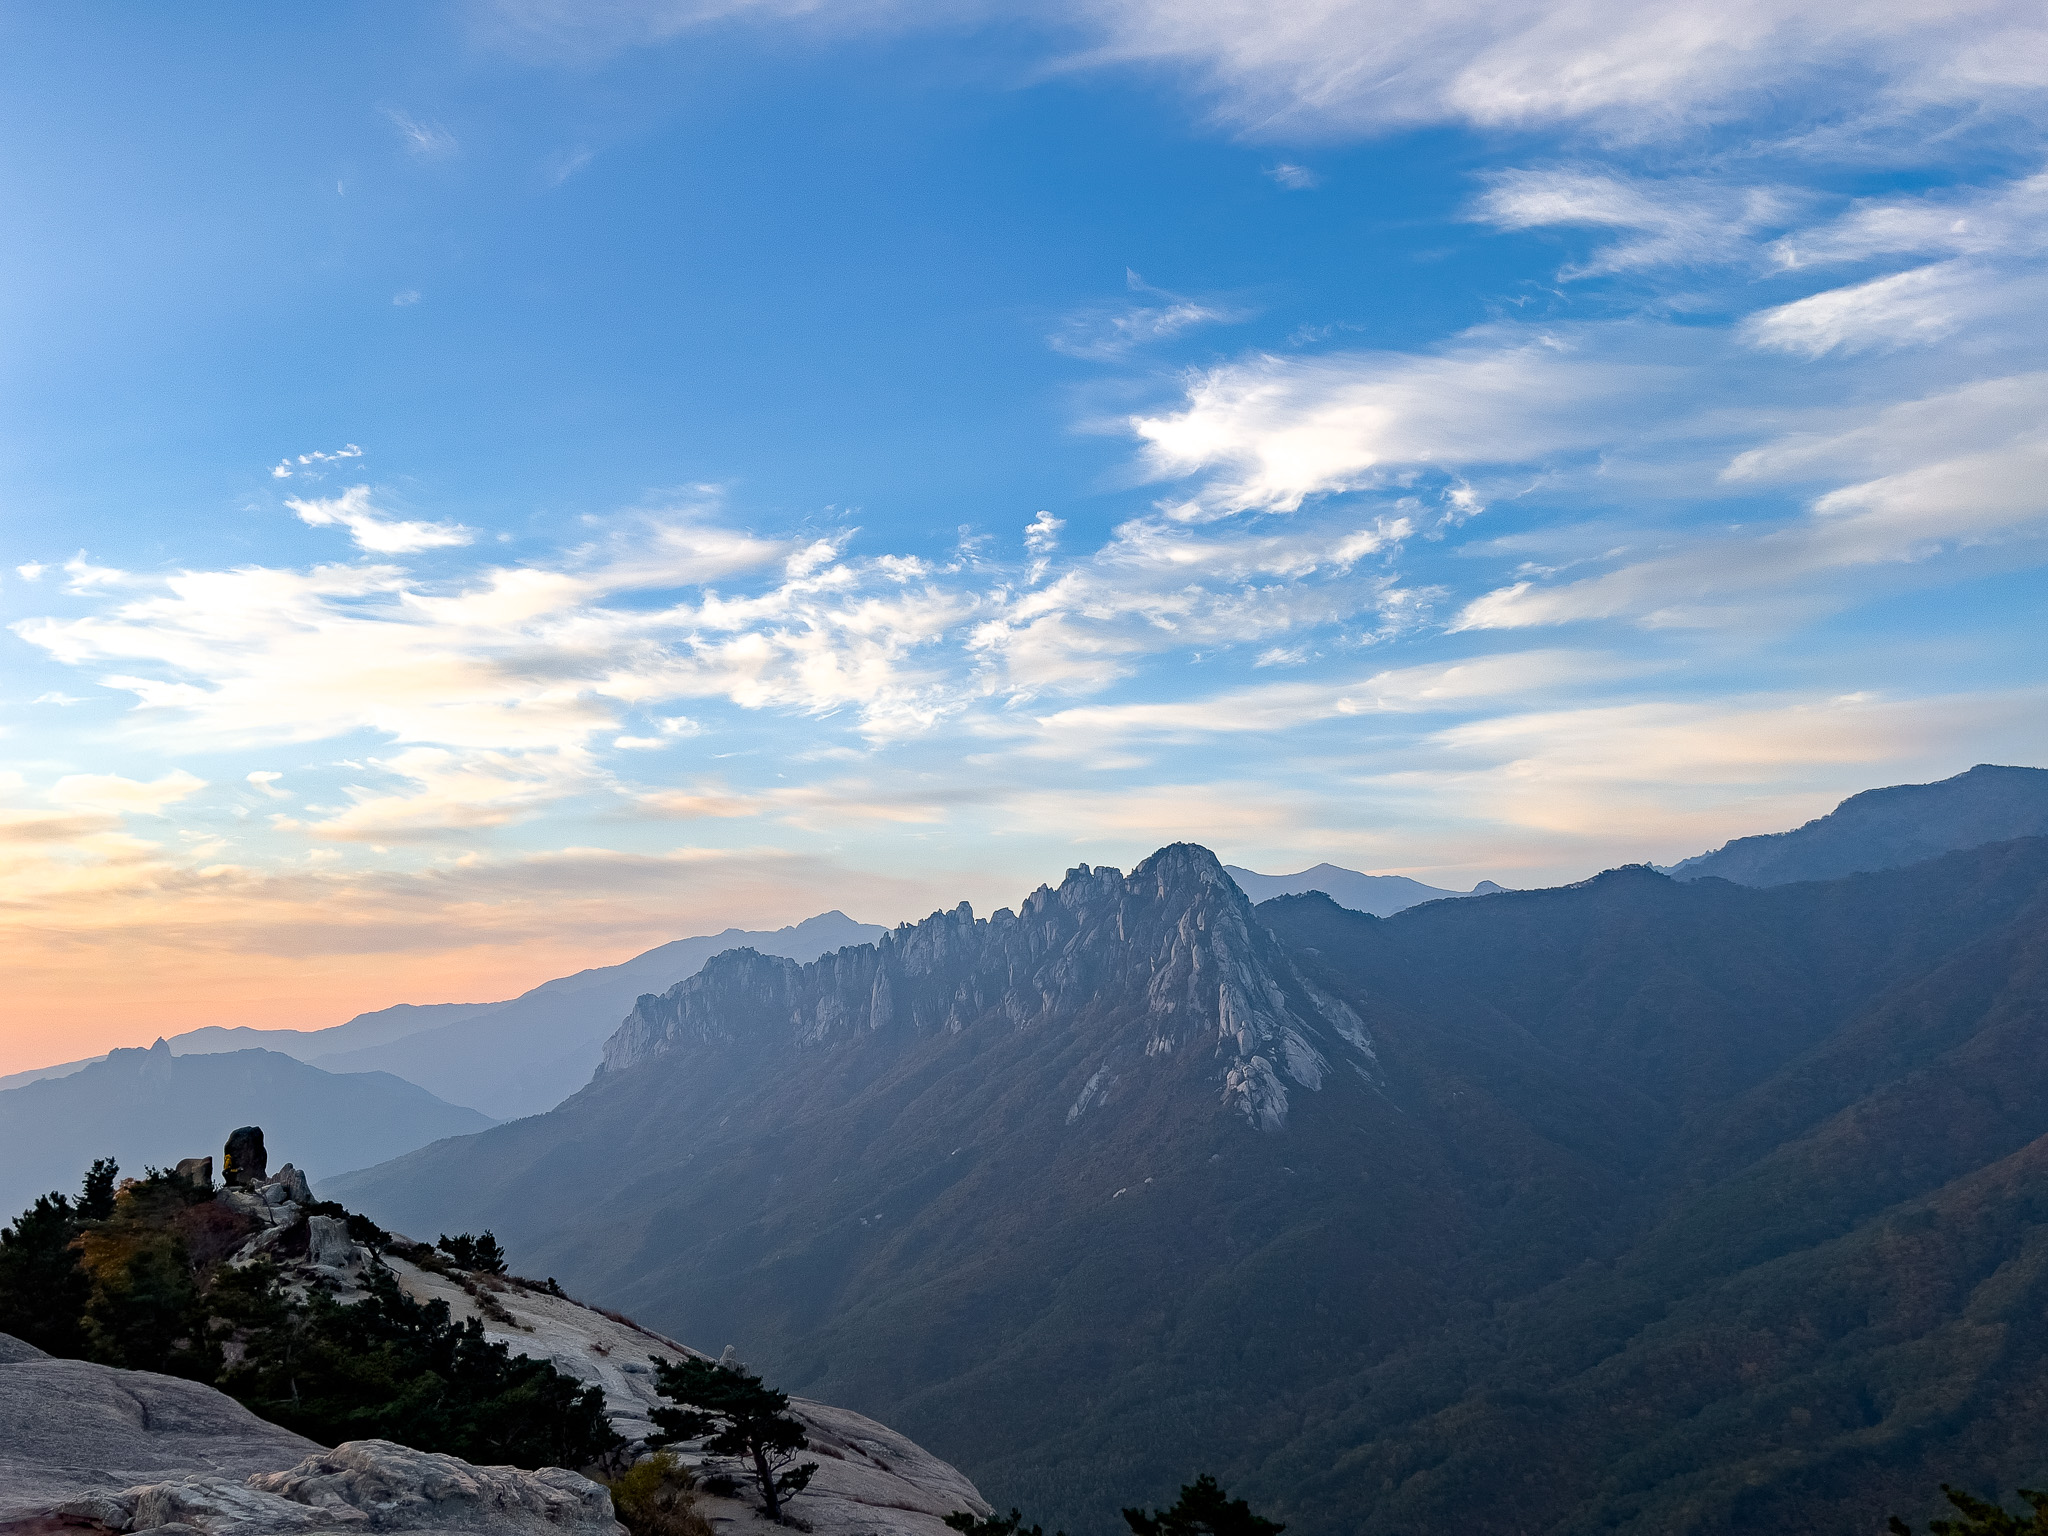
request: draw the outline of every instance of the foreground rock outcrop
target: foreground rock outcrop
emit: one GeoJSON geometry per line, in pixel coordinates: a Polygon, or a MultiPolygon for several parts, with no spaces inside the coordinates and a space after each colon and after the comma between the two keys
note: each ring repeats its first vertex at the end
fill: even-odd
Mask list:
{"type": "Polygon", "coordinates": [[[363,1440],[319,1452],[282,1471],[255,1474],[243,1480],[202,1474],[73,1499],[59,1512],[122,1532],[143,1532],[183,1526],[214,1536],[265,1536],[336,1531],[389,1533],[440,1532],[564,1533],[568,1536],[623,1536],[606,1490],[591,1480],[561,1468],[478,1467],[448,1455],[424,1453],[386,1440],[363,1440]]]}
{"type": "Polygon", "coordinates": [[[562,1536],[623,1536],[605,1488],[565,1468],[481,1467],[378,1440],[350,1442],[331,1450],[258,1418],[222,1392],[192,1381],[53,1357],[0,1333],[0,1529],[19,1536],[67,1531],[164,1532],[166,1536],[287,1536],[334,1531],[558,1533],[562,1536]]]}
{"type": "MultiPolygon", "coordinates": [[[[488,1338],[519,1353],[550,1361],[558,1371],[602,1388],[613,1427],[630,1441],[644,1440],[653,1430],[650,1411],[661,1402],[654,1389],[654,1358],[672,1362],[701,1353],[613,1313],[596,1310],[513,1279],[489,1275],[435,1272],[393,1254],[386,1260],[406,1292],[421,1301],[443,1300],[456,1319],[478,1318],[488,1338]]],[[[793,1510],[820,1536],[945,1536],[944,1516],[961,1509],[987,1515],[991,1508],[964,1474],[899,1433],[856,1412],[794,1397],[789,1411],[803,1423],[818,1471],[793,1510]]],[[[701,1504],[721,1534],[775,1529],[747,1501],[706,1496],[701,1504]]],[[[701,1471],[709,1460],[699,1447],[676,1446],[677,1459],[701,1471]]]]}
{"type": "MultiPolygon", "coordinates": [[[[331,1450],[261,1419],[221,1392],[190,1380],[54,1357],[0,1334],[0,1536],[40,1536],[68,1529],[189,1536],[297,1536],[329,1531],[424,1532],[479,1530],[621,1536],[607,1489],[570,1469],[488,1467],[378,1439],[351,1440],[331,1450]]],[[[272,1175],[262,1132],[250,1125],[232,1133],[223,1160],[227,1187],[215,1189],[210,1157],[184,1158],[172,1176],[188,1205],[216,1216],[207,1229],[229,1243],[213,1255],[225,1268],[270,1264],[289,1295],[320,1294],[345,1304],[362,1301],[391,1276],[414,1301],[443,1304],[457,1322],[478,1321],[488,1339],[604,1392],[606,1414],[631,1458],[654,1432],[656,1361],[679,1362],[697,1353],[620,1315],[580,1305],[554,1288],[461,1266],[472,1262],[354,1221],[315,1201],[304,1175],[288,1163],[272,1175]]],[[[877,1422],[824,1404],[796,1401],[818,1472],[793,1513],[820,1536],[942,1536],[946,1514],[989,1508],[961,1473],[877,1422]]],[[[701,1504],[721,1533],[769,1529],[751,1501],[705,1493],[701,1504]]],[[[674,1448],[680,1461],[708,1475],[736,1470],[692,1444],[674,1448]]]]}
{"type": "Polygon", "coordinates": [[[236,1481],[294,1463],[320,1449],[312,1441],[260,1419],[225,1394],[187,1380],[52,1357],[8,1335],[0,1334],[0,1523],[47,1515],[68,1501],[178,1477],[206,1474],[236,1481]]]}

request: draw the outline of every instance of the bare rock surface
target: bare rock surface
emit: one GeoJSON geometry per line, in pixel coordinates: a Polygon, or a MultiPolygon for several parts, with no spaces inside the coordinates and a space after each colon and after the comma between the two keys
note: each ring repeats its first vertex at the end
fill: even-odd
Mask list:
{"type": "Polygon", "coordinates": [[[0,1521],[32,1517],[84,1496],[194,1474],[240,1478],[294,1463],[319,1448],[304,1438],[258,1418],[228,1396],[200,1384],[172,1377],[50,1357],[9,1336],[0,1335],[0,1521]]]}
{"type": "MultiPolygon", "coordinates": [[[[444,1276],[393,1256],[388,1261],[404,1289],[418,1301],[443,1300],[457,1319],[480,1317],[488,1337],[604,1390],[611,1423],[627,1439],[643,1440],[654,1431],[650,1411],[659,1404],[652,1361],[710,1357],[620,1317],[492,1276],[444,1276]]],[[[793,1397],[790,1410],[804,1425],[819,1470],[793,1510],[821,1536],[945,1536],[944,1516],[963,1509],[986,1515],[991,1509],[967,1477],[901,1434],[851,1410],[793,1397]]],[[[776,1530],[745,1500],[706,1498],[703,1506],[720,1533],[776,1530]]],[[[678,1459],[701,1470],[709,1460],[699,1448],[678,1446],[678,1459]]]]}
{"type": "Polygon", "coordinates": [[[569,1536],[621,1536],[607,1492],[593,1481],[558,1467],[529,1472],[505,1466],[475,1466],[452,1456],[424,1453],[384,1440],[363,1440],[316,1453],[287,1470],[256,1474],[243,1480],[212,1474],[197,1474],[73,1499],[56,1513],[128,1532],[158,1532],[185,1527],[211,1536],[303,1536],[318,1532],[432,1533],[450,1532],[565,1533],[569,1536]]]}

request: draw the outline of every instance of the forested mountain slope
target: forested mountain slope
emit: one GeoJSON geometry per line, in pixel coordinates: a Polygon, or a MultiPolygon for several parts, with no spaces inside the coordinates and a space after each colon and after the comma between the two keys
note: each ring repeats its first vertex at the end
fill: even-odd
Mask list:
{"type": "Polygon", "coordinates": [[[607,1071],[553,1113],[413,1154],[331,1190],[391,1225],[427,1231],[489,1225],[571,1286],[694,1337],[728,1339],[790,1386],[880,1415],[963,1467],[991,1497],[1088,1536],[1099,1513],[1211,1468],[1304,1536],[1326,1533],[1878,1529],[1888,1509],[1914,1514],[1941,1478],[1992,1487],[2048,1475],[2028,1404],[2048,1390],[2048,1151],[2048,841],[2028,840],[1958,853],[1911,870],[1761,890],[1624,868],[1575,887],[1435,903],[1380,920],[1307,895],[1252,908],[1204,849],[1168,848],[1127,876],[1085,868],[987,921],[960,909],[804,966],[737,951],[637,1010],[607,1046],[607,1071]]]}

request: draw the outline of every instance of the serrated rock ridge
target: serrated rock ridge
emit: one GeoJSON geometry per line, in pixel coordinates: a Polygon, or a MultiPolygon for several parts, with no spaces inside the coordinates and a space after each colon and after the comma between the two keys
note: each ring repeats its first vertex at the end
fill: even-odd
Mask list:
{"type": "Polygon", "coordinates": [[[1208,849],[1183,843],[1162,848],[1126,875],[1108,866],[1077,865],[1054,887],[1041,885],[1018,905],[977,919],[967,902],[803,965],[743,949],[726,952],[666,993],[644,995],[605,1047],[604,1073],[625,1071],[677,1050],[736,1047],[757,1050],[832,1048],[880,1033],[1074,1027],[1084,1020],[1108,1048],[1066,1118],[1075,1123],[1136,1077],[1134,1062],[1162,1064],[1208,1043],[1220,1102],[1264,1130],[1283,1129],[1288,1114],[1288,1082],[1315,1091],[1341,1056],[1370,1077],[1375,1068],[1368,1030],[1355,1010],[1309,984],[1208,849]]]}

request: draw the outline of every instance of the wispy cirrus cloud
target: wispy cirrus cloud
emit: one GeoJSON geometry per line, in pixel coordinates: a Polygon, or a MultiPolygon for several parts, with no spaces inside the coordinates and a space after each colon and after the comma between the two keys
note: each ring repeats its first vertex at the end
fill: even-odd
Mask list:
{"type": "Polygon", "coordinates": [[[461,148],[456,137],[441,124],[418,119],[403,110],[392,108],[386,114],[399,134],[401,142],[409,153],[422,158],[437,159],[454,155],[461,148]]]}
{"type": "MultiPolygon", "coordinates": [[[[1427,123],[1459,122],[1491,127],[1585,125],[1614,138],[1641,139],[1800,102],[1824,122],[1842,114],[1842,95],[1855,97],[1855,115],[1898,118],[1935,107],[1980,113],[1988,107],[2022,108],[2048,86],[2043,47],[2048,31],[2037,9],[2016,0],[1969,0],[1939,8],[1886,0],[1748,0],[1707,10],[1675,0],[1597,0],[1567,8],[1539,0],[1452,0],[1426,7],[1388,5],[1385,0],[1302,0],[1279,10],[1246,0],[1036,0],[1021,15],[1045,29],[1045,53],[1068,69],[1143,67],[1173,72],[1223,122],[1246,134],[1290,138],[1350,136],[1427,123]]],[[[842,31],[1016,23],[1019,12],[971,0],[912,7],[897,0],[614,0],[589,6],[558,0],[498,0],[482,8],[487,32],[501,42],[541,56],[570,57],[666,42],[702,26],[739,23],[842,31]]]]}
{"type": "Polygon", "coordinates": [[[1795,200],[1780,188],[1734,185],[1697,178],[1655,182],[1601,170],[1506,170],[1488,176],[1473,217],[1502,229],[1588,227],[1626,232],[1626,236],[1559,274],[1567,280],[1632,271],[1756,260],[1760,233],[1782,227],[1795,200]]]}
{"type": "Polygon", "coordinates": [[[1202,326],[1237,323],[1249,317],[1247,312],[1228,305],[1202,302],[1152,287],[1133,271],[1126,271],[1126,285],[1138,297],[1126,303],[1088,306],[1067,316],[1046,341],[1056,351],[1079,358],[1101,361],[1120,360],[1147,346],[1167,341],[1202,326]]]}

